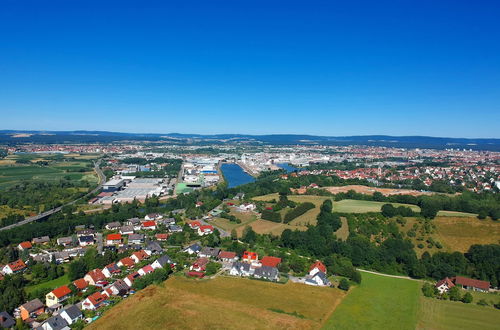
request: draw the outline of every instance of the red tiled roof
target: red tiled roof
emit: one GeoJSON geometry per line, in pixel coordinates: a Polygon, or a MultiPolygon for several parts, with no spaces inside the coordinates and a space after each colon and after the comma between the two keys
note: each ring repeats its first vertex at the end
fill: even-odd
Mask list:
{"type": "Polygon", "coordinates": [[[133,253],[133,255],[137,257],[139,261],[141,261],[150,257],[149,256],[144,250],[140,250],[133,253]]]}
{"type": "Polygon", "coordinates": [[[23,260],[20,259],[18,260],[8,264],[9,268],[14,272],[20,271],[21,270],[27,267],[23,260]]]}
{"type": "Polygon", "coordinates": [[[81,290],[85,289],[88,285],[87,281],[86,281],[82,278],[74,281],[73,284],[77,289],[81,290]]]}
{"type": "Polygon", "coordinates": [[[222,259],[231,259],[235,258],[236,254],[235,252],[225,251],[221,251],[218,257],[222,259]]]}
{"type": "Polygon", "coordinates": [[[281,258],[269,256],[266,256],[261,259],[261,263],[263,266],[276,267],[281,263],[281,258]]]}
{"type": "Polygon", "coordinates": [[[120,234],[114,233],[116,234],[109,234],[108,233],[107,238],[108,242],[110,240],[120,240],[122,239],[122,235],[120,234]]]}
{"type": "Polygon", "coordinates": [[[254,252],[246,251],[244,251],[243,258],[244,259],[254,260],[258,260],[258,254],[254,252]]]}
{"type": "Polygon", "coordinates": [[[484,290],[488,290],[490,286],[490,282],[467,278],[459,276],[455,276],[457,277],[452,278],[452,280],[455,284],[456,285],[460,285],[470,287],[478,288],[484,290]]]}
{"type": "Polygon", "coordinates": [[[156,226],[156,222],[154,221],[146,221],[142,223],[142,226],[145,227],[154,227],[156,226]]]}
{"type": "Polygon", "coordinates": [[[189,223],[190,227],[193,228],[200,227],[201,225],[202,224],[198,221],[193,221],[189,223]]]}
{"type": "Polygon", "coordinates": [[[146,274],[150,273],[154,271],[154,269],[151,265],[147,265],[142,268],[142,269],[146,274]]]}
{"type": "Polygon", "coordinates": [[[310,268],[309,271],[314,270],[312,269],[317,268],[324,273],[326,273],[327,270],[325,265],[320,261],[316,261],[310,268]]]}
{"type": "Polygon", "coordinates": [[[165,233],[158,233],[160,234],[156,234],[155,237],[159,240],[164,240],[168,239],[169,235],[165,233]]]}
{"type": "Polygon", "coordinates": [[[202,272],[191,271],[187,273],[187,276],[194,277],[196,277],[201,278],[205,276],[206,275],[202,272]]]}
{"type": "Polygon", "coordinates": [[[32,246],[31,242],[27,241],[23,242],[22,241],[19,245],[20,247],[24,249],[28,249],[32,248],[32,246]]]}
{"type": "Polygon", "coordinates": [[[53,290],[52,293],[54,295],[58,298],[64,297],[65,296],[71,293],[71,291],[68,286],[64,285],[60,287],[53,290]]]}
{"type": "Polygon", "coordinates": [[[133,259],[129,257],[126,257],[120,260],[120,261],[124,266],[128,267],[132,267],[135,263],[133,259]]]}
{"type": "Polygon", "coordinates": [[[214,227],[210,225],[202,225],[204,226],[200,226],[199,229],[199,230],[204,231],[210,231],[208,230],[213,231],[214,229],[214,227]]]}
{"type": "Polygon", "coordinates": [[[456,285],[447,277],[445,277],[445,278],[437,282],[435,286],[437,288],[444,284],[446,284],[448,288],[454,287],[456,285]]]}
{"type": "Polygon", "coordinates": [[[86,274],[88,275],[92,278],[94,282],[97,282],[102,280],[106,278],[100,269],[95,269],[90,271],[86,274]]]}
{"type": "Polygon", "coordinates": [[[97,306],[105,300],[106,300],[106,297],[99,292],[95,292],[95,293],[89,296],[88,298],[92,305],[97,306]]]}

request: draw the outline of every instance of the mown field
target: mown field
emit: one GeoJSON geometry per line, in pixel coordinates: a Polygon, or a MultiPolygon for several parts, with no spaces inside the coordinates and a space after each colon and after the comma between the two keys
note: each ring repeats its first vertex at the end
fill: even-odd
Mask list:
{"type": "Polygon", "coordinates": [[[437,217],[432,221],[436,226],[436,237],[447,249],[455,251],[466,252],[472,244],[485,244],[500,243],[500,222],[491,220],[480,220],[475,217],[448,217],[437,217]]]}
{"type": "MultiPolygon", "coordinates": [[[[380,212],[383,205],[388,203],[382,202],[369,201],[359,200],[353,200],[345,199],[347,200],[337,201],[333,203],[333,212],[350,213],[359,213],[376,212],[380,212]]],[[[420,208],[415,205],[396,203],[391,203],[394,207],[403,206],[409,207],[416,212],[420,212],[420,208]]]]}
{"type": "Polygon", "coordinates": [[[91,329],[200,329],[315,329],[320,328],[344,297],[345,293],[341,290],[321,288],[291,283],[281,284],[237,278],[221,277],[210,280],[196,280],[174,276],[159,286],[151,286],[126,299],[113,308],[89,327],[91,329]]]}
{"type": "Polygon", "coordinates": [[[362,283],[357,287],[353,289],[336,309],[323,328],[328,329],[414,329],[417,323],[417,316],[420,292],[420,283],[416,281],[392,278],[366,273],[362,273],[362,283]]]}
{"type": "Polygon", "coordinates": [[[445,301],[431,298],[427,298],[422,296],[419,302],[419,316],[416,329],[423,329],[427,330],[436,329],[450,330],[457,329],[481,330],[494,329],[499,329],[500,319],[500,311],[490,307],[479,306],[474,302],[471,304],[466,304],[459,302],[445,301]]]}

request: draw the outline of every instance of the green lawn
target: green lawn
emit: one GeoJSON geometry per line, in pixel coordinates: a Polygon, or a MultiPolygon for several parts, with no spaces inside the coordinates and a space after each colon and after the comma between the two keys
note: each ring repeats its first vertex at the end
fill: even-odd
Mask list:
{"type": "Polygon", "coordinates": [[[337,308],[326,323],[323,329],[382,329],[386,330],[391,329],[415,329],[417,321],[417,313],[419,304],[420,288],[420,283],[416,281],[392,278],[366,273],[362,273],[362,283],[357,287],[350,289],[352,290],[337,308]]]}
{"type": "Polygon", "coordinates": [[[25,289],[28,294],[34,291],[39,289],[43,289],[47,288],[54,289],[63,285],[68,284],[70,282],[67,274],[53,280],[41,283],[31,286],[27,286],[25,289]]]}
{"type": "Polygon", "coordinates": [[[485,307],[479,306],[474,302],[470,304],[466,304],[459,302],[445,301],[432,298],[427,298],[422,296],[420,299],[419,314],[417,329],[465,329],[472,330],[476,329],[480,330],[495,329],[499,329],[500,319],[500,311],[490,307],[485,307]]]}
{"type": "MultiPolygon", "coordinates": [[[[333,203],[333,212],[350,213],[357,213],[376,212],[380,212],[383,205],[388,203],[382,202],[369,201],[357,200],[353,200],[345,199],[347,200],[337,201],[333,203]]],[[[416,212],[420,212],[420,208],[415,205],[395,203],[391,203],[394,207],[403,206],[409,207],[416,212]]]]}

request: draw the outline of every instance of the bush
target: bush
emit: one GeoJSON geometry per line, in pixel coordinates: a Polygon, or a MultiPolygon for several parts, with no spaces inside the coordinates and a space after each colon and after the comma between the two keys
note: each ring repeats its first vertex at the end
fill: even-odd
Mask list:
{"type": "Polygon", "coordinates": [[[477,304],[477,305],[484,306],[489,306],[488,302],[486,300],[482,299],[478,301],[477,304]]]}
{"type": "Polygon", "coordinates": [[[424,244],[420,243],[417,245],[418,248],[423,249],[424,248],[424,244]]]}
{"type": "Polygon", "coordinates": [[[428,283],[425,283],[422,288],[422,293],[423,291],[424,296],[429,297],[435,297],[437,293],[437,289],[432,285],[428,283]]]}
{"type": "Polygon", "coordinates": [[[467,292],[468,293],[465,293],[461,300],[464,303],[471,303],[473,300],[473,295],[472,297],[471,293],[467,292]]]}
{"type": "Polygon", "coordinates": [[[342,278],[340,282],[338,288],[339,286],[339,289],[346,291],[348,291],[350,287],[350,284],[348,280],[344,278],[342,278]]]}

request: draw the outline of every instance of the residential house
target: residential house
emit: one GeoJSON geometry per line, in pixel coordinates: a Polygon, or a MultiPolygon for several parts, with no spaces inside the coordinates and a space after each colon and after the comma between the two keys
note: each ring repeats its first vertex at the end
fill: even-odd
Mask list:
{"type": "Polygon", "coordinates": [[[156,222],[154,221],[146,221],[142,223],[142,229],[149,230],[156,230],[156,222]]]}
{"type": "Polygon", "coordinates": [[[99,282],[105,280],[106,277],[104,275],[100,269],[95,269],[90,271],[84,276],[84,280],[86,281],[91,285],[95,285],[99,282]]]}
{"type": "Polygon", "coordinates": [[[78,237],[78,241],[80,246],[83,247],[91,245],[95,244],[94,243],[94,236],[92,235],[87,235],[85,236],[80,236],[78,237]]]}
{"type": "Polygon", "coordinates": [[[155,234],[155,236],[156,240],[161,241],[167,241],[167,240],[169,236],[167,233],[157,233],[159,234],[155,234]]]}
{"type": "Polygon", "coordinates": [[[244,203],[239,206],[238,209],[241,212],[247,212],[254,211],[256,209],[256,205],[254,204],[248,203],[244,203]]]}
{"type": "Polygon", "coordinates": [[[189,224],[190,228],[195,230],[199,228],[201,225],[202,224],[198,221],[193,221],[189,222],[189,224]]]}
{"type": "Polygon", "coordinates": [[[106,244],[109,245],[121,244],[122,242],[122,235],[118,233],[114,234],[108,234],[106,238],[106,244]]]}
{"type": "Polygon", "coordinates": [[[219,259],[224,262],[234,262],[238,259],[235,252],[225,251],[220,251],[219,255],[218,256],[219,259]]]}
{"type": "Polygon", "coordinates": [[[149,258],[149,256],[144,250],[140,250],[135,252],[129,257],[133,259],[135,263],[138,263],[149,258]]]}
{"type": "Polygon", "coordinates": [[[41,328],[44,330],[70,330],[70,328],[68,325],[67,321],[59,315],[56,315],[49,318],[42,324],[41,328]]]}
{"type": "Polygon", "coordinates": [[[313,276],[318,272],[320,271],[326,274],[327,273],[327,269],[325,265],[320,261],[317,261],[313,264],[312,264],[309,270],[309,275],[313,276]]]}
{"type": "Polygon", "coordinates": [[[137,278],[141,277],[141,276],[138,272],[134,272],[134,273],[128,275],[124,280],[125,283],[130,287],[132,287],[133,283],[137,278]]]}
{"type": "Polygon", "coordinates": [[[144,234],[130,234],[128,237],[128,243],[131,244],[142,244],[144,241],[144,234]]]}
{"type": "Polygon", "coordinates": [[[46,244],[50,242],[50,240],[49,236],[43,236],[41,237],[33,238],[32,241],[33,244],[46,244]]]}
{"type": "Polygon", "coordinates": [[[198,228],[198,235],[200,236],[212,234],[214,230],[214,227],[211,225],[203,225],[198,228]]]}
{"type": "Polygon", "coordinates": [[[466,289],[470,289],[476,291],[486,292],[489,291],[490,283],[491,282],[467,278],[465,277],[457,276],[452,278],[453,283],[456,285],[460,285],[462,288],[466,289]]]}
{"type": "Polygon", "coordinates": [[[130,225],[128,225],[120,227],[120,231],[119,229],[120,234],[125,235],[129,235],[134,233],[134,227],[130,225]]]}
{"type": "Polygon", "coordinates": [[[45,312],[45,305],[39,300],[41,299],[36,298],[24,304],[19,307],[21,319],[24,321],[30,318],[35,318],[45,312]]]}
{"type": "Polygon", "coordinates": [[[318,286],[331,286],[331,282],[328,279],[325,273],[321,271],[319,271],[314,273],[314,275],[307,275],[304,283],[309,285],[318,286]]]}
{"type": "Polygon", "coordinates": [[[146,275],[153,272],[155,269],[151,266],[153,265],[147,265],[138,270],[138,273],[142,276],[146,275]]]}
{"type": "Polygon", "coordinates": [[[87,297],[82,303],[82,310],[95,310],[102,306],[103,304],[106,300],[106,296],[104,295],[100,292],[95,292],[95,293],[87,297]]]}
{"type": "Polygon", "coordinates": [[[252,275],[253,271],[253,269],[251,268],[249,263],[243,262],[234,262],[231,267],[229,274],[235,276],[248,276],[252,275]]]}
{"type": "Polygon", "coordinates": [[[119,267],[116,263],[111,263],[104,267],[102,270],[103,275],[107,278],[111,277],[120,273],[121,273],[121,269],[119,267]]]}
{"type": "Polygon", "coordinates": [[[176,219],[174,218],[167,218],[162,220],[161,219],[161,223],[165,225],[166,226],[172,225],[176,223],[176,219]]]}
{"type": "Polygon", "coordinates": [[[17,247],[20,251],[23,251],[28,250],[32,248],[32,243],[28,241],[24,241],[24,242],[19,243],[17,247]]]}
{"type": "Polygon", "coordinates": [[[22,259],[20,259],[6,265],[2,268],[2,272],[7,275],[17,273],[24,271],[27,267],[25,263],[24,263],[22,259]]]}
{"type": "Polygon", "coordinates": [[[86,229],[82,228],[84,229],[78,229],[76,232],[77,237],[86,236],[90,236],[95,237],[96,232],[95,231],[94,229],[86,229]]]}
{"type": "Polygon", "coordinates": [[[52,261],[53,255],[49,253],[48,254],[42,253],[38,253],[40,254],[34,254],[36,255],[30,254],[30,255],[34,261],[42,263],[48,263],[52,261]]]}
{"type": "Polygon", "coordinates": [[[266,256],[262,258],[260,262],[262,266],[274,267],[278,267],[278,266],[281,262],[281,258],[270,256],[266,256]]]}
{"type": "Polygon", "coordinates": [[[130,287],[128,286],[126,282],[120,279],[119,279],[113,283],[110,287],[113,296],[122,296],[126,294],[129,290],[130,287]]]}
{"type": "Polygon", "coordinates": [[[54,252],[53,254],[53,258],[55,258],[56,263],[59,264],[70,261],[70,256],[69,252],[65,251],[61,251],[59,252],[54,252]]]}
{"type": "Polygon", "coordinates": [[[154,255],[159,254],[163,252],[163,249],[158,242],[154,241],[152,241],[148,243],[144,250],[147,253],[150,255],[154,255]]]}
{"type": "Polygon", "coordinates": [[[163,218],[163,215],[162,215],[158,213],[152,213],[150,214],[149,214],[145,216],[145,220],[158,220],[163,218]]]}
{"type": "Polygon", "coordinates": [[[253,275],[254,277],[268,280],[273,281],[277,281],[279,278],[279,272],[277,268],[275,267],[265,266],[261,266],[263,267],[256,268],[253,275]]]}
{"type": "Polygon", "coordinates": [[[76,322],[81,319],[83,319],[83,315],[79,308],[75,305],[71,305],[66,307],[58,314],[70,325],[76,322]]]}
{"type": "Polygon", "coordinates": [[[168,231],[172,233],[181,232],[183,231],[183,228],[181,226],[177,225],[171,225],[168,227],[168,231]]]}
{"type": "Polygon", "coordinates": [[[168,255],[163,255],[153,262],[151,265],[154,269],[162,268],[166,268],[166,266],[171,267],[173,267],[175,264],[168,255]]]}
{"type": "Polygon", "coordinates": [[[207,258],[199,258],[190,266],[190,270],[194,271],[199,272],[205,271],[206,265],[211,261],[207,258]]]}
{"type": "Polygon", "coordinates": [[[455,286],[455,285],[451,279],[447,277],[445,277],[445,278],[437,282],[435,286],[441,295],[442,294],[449,291],[449,289],[450,289],[455,286]]]}
{"type": "Polygon", "coordinates": [[[120,222],[111,222],[107,224],[106,223],[105,228],[108,230],[116,230],[120,229],[121,225],[120,222]]]}
{"type": "Polygon", "coordinates": [[[201,251],[202,247],[197,243],[194,244],[190,246],[185,249],[184,248],[184,252],[186,252],[191,255],[193,254],[197,254],[201,251]]]}
{"type": "Polygon", "coordinates": [[[70,297],[72,293],[70,288],[66,285],[57,288],[46,294],[46,306],[51,307],[53,306],[61,303],[70,297]]]}
{"type": "Polygon", "coordinates": [[[244,251],[244,253],[242,257],[242,261],[248,263],[254,264],[254,265],[258,264],[259,260],[258,259],[258,254],[254,252],[248,251],[244,251]]]}
{"type": "Polygon", "coordinates": [[[134,260],[133,259],[129,257],[124,257],[126,258],[123,258],[117,262],[117,265],[120,267],[132,268],[135,264],[134,260]]]}
{"type": "Polygon", "coordinates": [[[86,281],[82,278],[80,279],[76,279],[78,280],[73,281],[73,285],[80,291],[85,291],[88,286],[89,285],[87,281],[86,281]]]}
{"type": "Polygon", "coordinates": [[[13,328],[16,324],[16,322],[14,318],[9,314],[5,311],[1,312],[0,313],[0,328],[9,329],[9,328],[13,328]]]}
{"type": "Polygon", "coordinates": [[[219,254],[220,250],[219,248],[204,247],[200,252],[198,256],[200,257],[209,258],[217,258],[219,254]]]}
{"type": "Polygon", "coordinates": [[[133,226],[134,230],[140,230],[141,228],[141,220],[138,218],[131,218],[126,221],[126,225],[133,226]]]}
{"type": "Polygon", "coordinates": [[[57,244],[60,245],[65,246],[63,247],[72,246],[74,244],[73,237],[69,236],[67,237],[62,237],[57,239],[57,244]]]}

